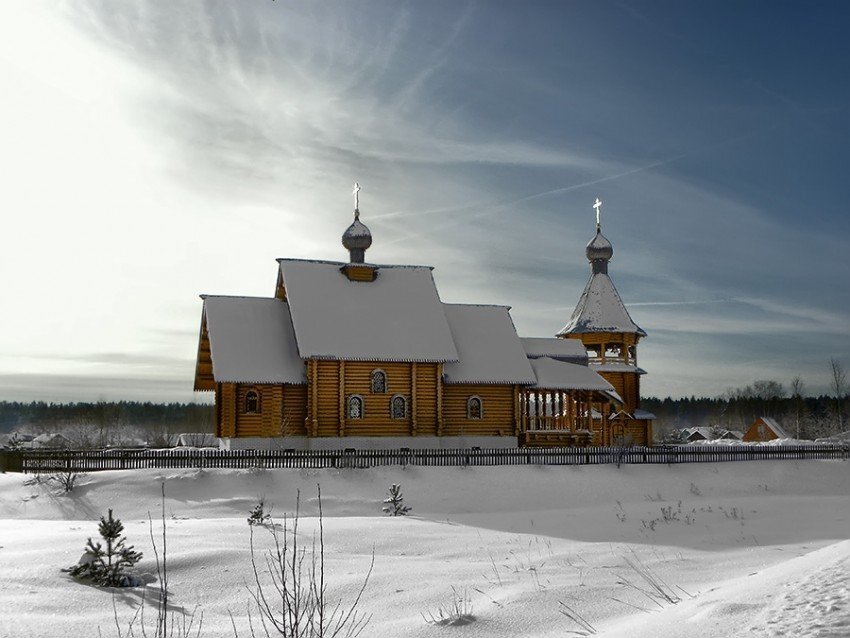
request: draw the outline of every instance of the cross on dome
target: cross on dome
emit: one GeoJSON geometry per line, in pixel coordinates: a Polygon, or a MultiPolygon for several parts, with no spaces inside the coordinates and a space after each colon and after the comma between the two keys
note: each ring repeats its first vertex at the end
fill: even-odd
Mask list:
{"type": "Polygon", "coordinates": [[[355,210],[359,210],[359,190],[360,192],[361,188],[359,185],[359,183],[355,182],[354,186],[353,193],[355,200],[355,210]]]}
{"type": "Polygon", "coordinates": [[[601,224],[601,215],[602,201],[596,196],[595,202],[593,206],[596,212],[596,223],[598,229],[601,224]]]}

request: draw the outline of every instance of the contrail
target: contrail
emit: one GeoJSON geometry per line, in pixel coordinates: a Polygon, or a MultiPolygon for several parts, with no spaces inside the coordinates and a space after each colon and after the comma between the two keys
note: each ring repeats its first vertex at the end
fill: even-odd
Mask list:
{"type": "MultiPolygon", "coordinates": [[[[573,185],[533,194],[517,199],[492,205],[477,214],[459,217],[440,225],[430,227],[427,231],[407,234],[384,243],[391,244],[409,240],[439,230],[444,230],[468,221],[497,214],[520,203],[567,192],[593,185],[610,181],[659,167],[687,156],[685,153],[626,171],[573,185]]],[[[406,217],[412,215],[421,215],[421,211],[410,213],[392,213],[380,216],[383,218],[392,217],[406,217]]],[[[462,207],[444,209],[440,212],[456,211],[471,208],[478,208],[485,205],[470,205],[462,207]]]]}
{"type": "Polygon", "coordinates": [[[723,303],[735,303],[741,301],[734,298],[721,298],[723,299],[686,301],[671,301],[649,302],[636,302],[625,304],[630,307],[655,306],[672,306],[695,305],[707,305],[723,303]]]}
{"type": "Polygon", "coordinates": [[[446,207],[420,211],[387,213],[370,217],[371,220],[387,219],[438,213],[453,212],[476,208],[487,207],[487,214],[521,203],[549,196],[568,192],[578,189],[617,179],[662,166],[686,157],[689,153],[683,153],[678,155],[643,166],[619,173],[568,186],[532,194],[510,201],[501,201],[492,203],[478,202],[461,206],[446,207]]]}

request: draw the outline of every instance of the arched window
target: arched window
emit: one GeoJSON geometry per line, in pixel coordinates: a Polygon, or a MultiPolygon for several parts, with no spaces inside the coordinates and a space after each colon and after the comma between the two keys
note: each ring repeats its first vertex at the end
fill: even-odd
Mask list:
{"type": "Polygon", "coordinates": [[[381,393],[387,393],[387,381],[386,374],[383,370],[377,369],[372,371],[371,376],[371,392],[380,394],[381,393]]]}
{"type": "Polygon", "coordinates": [[[480,420],[483,415],[483,403],[481,398],[477,396],[470,396],[467,401],[467,418],[470,419],[480,420]]]}
{"type": "Polygon", "coordinates": [[[347,404],[347,418],[352,419],[363,419],[364,405],[363,398],[359,395],[352,395],[348,397],[347,404]]]}
{"type": "Polygon", "coordinates": [[[397,394],[392,397],[391,402],[391,419],[405,419],[407,416],[407,401],[405,397],[397,394]]]}
{"type": "Polygon", "coordinates": [[[259,393],[254,390],[249,390],[245,396],[245,413],[260,413],[260,400],[259,393]]]}

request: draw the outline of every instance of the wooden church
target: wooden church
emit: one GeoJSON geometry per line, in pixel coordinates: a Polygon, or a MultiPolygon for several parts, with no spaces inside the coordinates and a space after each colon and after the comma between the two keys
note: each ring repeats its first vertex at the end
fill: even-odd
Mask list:
{"type": "Polygon", "coordinates": [[[637,344],[646,333],[632,321],[607,273],[613,250],[600,228],[598,199],[596,234],[585,250],[593,272],[569,322],[554,338],[519,338],[507,306],[442,303],[429,266],[368,264],[364,254],[373,242],[370,231],[361,221],[356,200],[353,221],[341,238],[350,258],[345,262],[279,258],[275,296],[266,298],[204,295],[194,389],[215,392],[216,434],[224,448],[278,447],[296,449],[563,446],[652,444],[652,415],[640,410],[637,344]]]}

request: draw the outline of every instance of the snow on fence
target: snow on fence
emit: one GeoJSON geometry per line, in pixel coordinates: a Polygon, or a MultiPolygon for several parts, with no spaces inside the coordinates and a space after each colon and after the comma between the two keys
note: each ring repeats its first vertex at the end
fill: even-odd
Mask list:
{"type": "Polygon", "coordinates": [[[445,449],[337,450],[325,451],[182,449],[140,450],[34,450],[0,451],[0,471],[35,473],[68,471],[83,472],[151,468],[357,468],[394,465],[439,466],[558,465],[677,463],[766,460],[833,459],[850,459],[850,446],[841,444],[810,444],[806,445],[686,446],[484,449],[445,449]]]}

